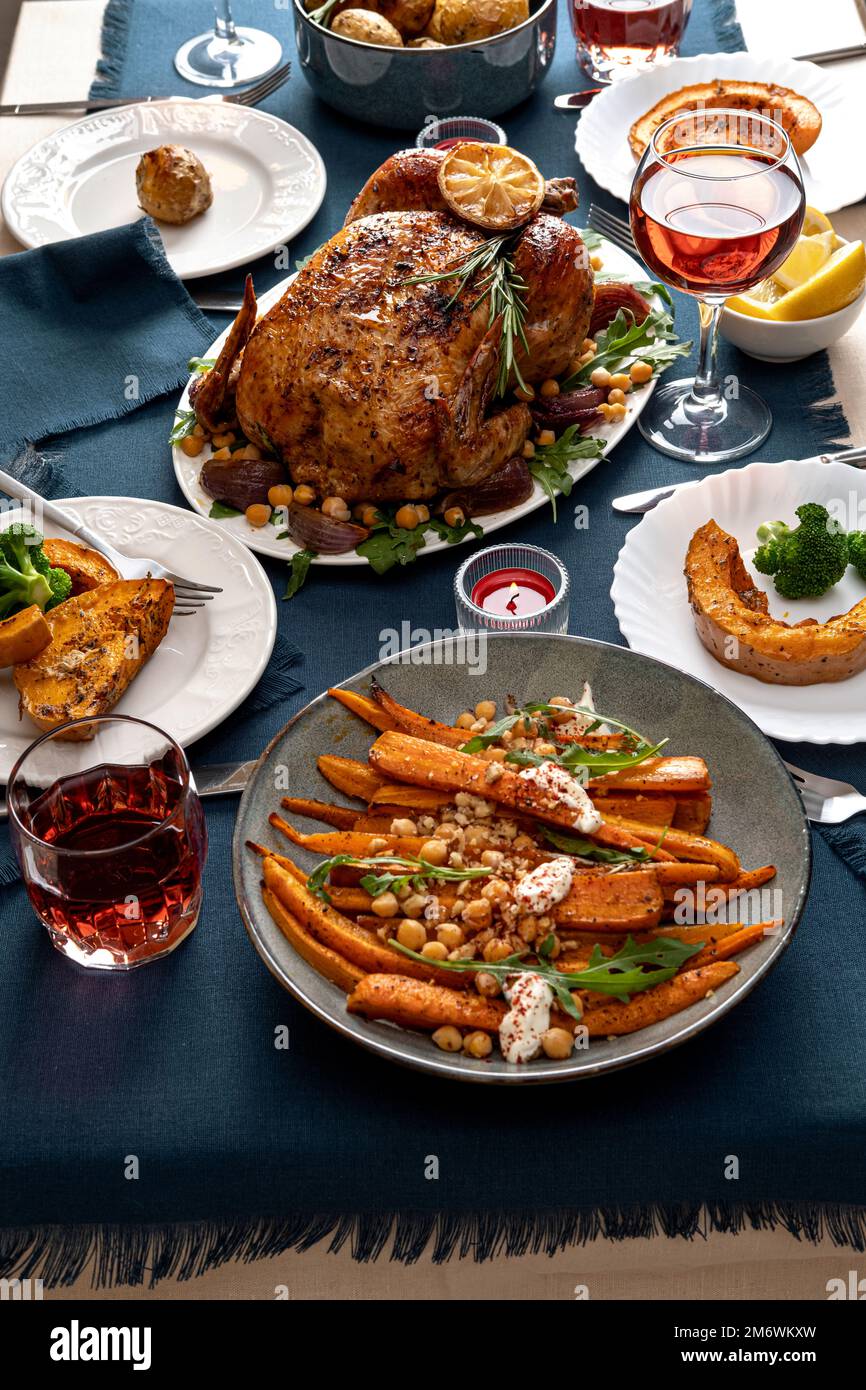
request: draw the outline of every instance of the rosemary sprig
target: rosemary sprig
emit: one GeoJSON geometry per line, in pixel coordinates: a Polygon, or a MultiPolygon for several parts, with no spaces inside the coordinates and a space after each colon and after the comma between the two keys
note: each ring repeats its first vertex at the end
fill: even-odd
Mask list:
{"type": "MultiPolygon", "coordinates": [[[[493,975],[501,984],[515,974],[527,973],[541,976],[550,987],[563,1010],[579,1022],[583,1012],[570,991],[577,989],[588,989],[609,995],[625,1003],[631,997],[673,977],[682,964],[702,948],[703,943],[689,944],[667,937],[640,944],[630,936],[613,957],[605,957],[595,943],[587,968],[578,972],[559,971],[551,957],[554,939],[550,936],[539,947],[535,961],[527,961],[528,951],[515,953],[497,962],[478,960],[445,960],[436,962],[436,969],[482,972],[493,975]]],[[[393,937],[389,943],[404,954],[429,966],[429,959],[403,946],[393,937]]]]}
{"type": "Polygon", "coordinates": [[[461,868],[434,865],[423,859],[414,856],[386,855],[372,858],[358,857],[347,854],[338,854],[321,862],[308,880],[307,886],[312,893],[325,901],[329,901],[325,885],[333,868],[343,865],[380,871],[366,874],[361,880],[361,886],[375,898],[388,891],[398,893],[408,887],[418,891],[423,889],[429,880],[450,882],[471,880],[491,875],[494,870],[485,867],[461,868]],[[401,874],[388,870],[389,865],[402,869],[401,874]]]}
{"type": "Polygon", "coordinates": [[[330,18],[331,14],[339,0],[325,0],[325,2],[315,9],[308,12],[308,18],[323,27],[328,27],[327,22],[330,18]]]}
{"type": "Polygon", "coordinates": [[[472,312],[487,299],[489,307],[488,327],[500,320],[500,348],[495,395],[503,396],[507,390],[512,372],[519,388],[527,389],[516,360],[517,346],[529,353],[525,333],[526,304],[523,298],[529,287],[517,272],[511,254],[516,233],[508,233],[488,238],[472,249],[461,259],[442,271],[409,278],[406,284],[428,284],[457,280],[456,287],[445,305],[446,312],[470,285],[479,292],[471,306],[472,312]]]}

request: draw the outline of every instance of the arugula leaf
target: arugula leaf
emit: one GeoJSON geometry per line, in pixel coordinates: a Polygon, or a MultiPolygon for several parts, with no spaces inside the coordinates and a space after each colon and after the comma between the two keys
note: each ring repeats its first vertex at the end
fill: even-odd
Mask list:
{"type": "Polygon", "coordinates": [[[650,860],[651,853],[648,849],[620,850],[605,848],[581,837],[572,836],[559,832],[548,826],[542,826],[542,833],[545,839],[556,848],[564,852],[600,863],[611,864],[646,862],[650,860]]]}
{"type": "Polygon", "coordinates": [[[424,527],[420,526],[413,530],[397,527],[393,522],[383,526],[375,527],[368,538],[356,547],[356,553],[366,558],[373,569],[379,575],[384,575],[396,564],[406,565],[417,558],[418,551],[424,547],[425,543],[424,527]]]}
{"type": "Polygon", "coordinates": [[[171,445],[176,444],[192,433],[197,422],[194,410],[180,410],[176,412],[173,425],[168,440],[171,445]]]}
{"type": "Polygon", "coordinates": [[[591,252],[599,250],[604,245],[604,240],[600,234],[590,227],[576,228],[587,250],[591,252]]]}
{"type": "Polygon", "coordinates": [[[612,321],[596,335],[597,351],[592,360],[561,384],[561,390],[565,392],[587,382],[593,371],[601,367],[620,369],[637,361],[648,361],[653,367],[654,375],[658,375],[678,357],[686,355],[691,351],[692,343],[677,341],[672,318],[666,311],[655,309],[639,325],[628,311],[620,309],[612,321]]]}
{"type": "Polygon", "coordinates": [[[316,552],[304,549],[297,552],[291,557],[290,566],[290,575],[283,598],[285,600],[292,598],[302,587],[308,575],[311,563],[316,556],[316,552]]]}
{"type": "Polygon", "coordinates": [[[581,436],[579,426],[575,424],[567,427],[552,445],[536,446],[535,453],[528,463],[531,474],[539,483],[551,502],[554,522],[557,518],[556,501],[557,494],[570,495],[574,480],[569,471],[569,464],[580,459],[589,459],[601,457],[604,447],[604,441],[590,437],[581,436]]]}
{"type": "Polygon", "coordinates": [[[432,516],[427,526],[449,544],[458,544],[471,535],[480,539],[484,534],[482,527],[468,519],[458,526],[450,526],[443,519],[432,516]]]}
{"type": "Polygon", "coordinates": [[[202,373],[211,369],[216,364],[216,358],[206,358],[194,356],[188,360],[187,368],[190,373],[202,373]]]}
{"type": "Polygon", "coordinates": [[[329,901],[325,886],[327,878],[334,867],[342,865],[381,871],[368,873],[361,880],[361,885],[373,898],[389,891],[398,892],[407,886],[422,891],[428,880],[452,882],[465,881],[490,876],[494,871],[487,867],[458,868],[434,865],[420,857],[383,854],[378,857],[368,858],[339,854],[322,861],[308,880],[307,886],[314,895],[329,901]],[[395,873],[387,869],[389,865],[402,869],[403,873],[395,873]]]}
{"type": "Polygon", "coordinates": [[[208,516],[212,519],[224,519],[241,516],[242,512],[236,508],[217,500],[212,503],[208,516]]]}

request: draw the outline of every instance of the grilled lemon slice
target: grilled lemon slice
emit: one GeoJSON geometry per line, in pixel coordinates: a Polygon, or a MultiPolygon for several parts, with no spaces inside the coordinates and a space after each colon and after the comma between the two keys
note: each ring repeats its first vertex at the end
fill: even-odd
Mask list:
{"type": "Polygon", "coordinates": [[[450,210],[460,218],[491,231],[504,232],[521,226],[539,211],[545,195],[545,181],[537,167],[528,157],[508,146],[467,142],[451,148],[441,163],[438,175],[439,188],[450,210]]]}

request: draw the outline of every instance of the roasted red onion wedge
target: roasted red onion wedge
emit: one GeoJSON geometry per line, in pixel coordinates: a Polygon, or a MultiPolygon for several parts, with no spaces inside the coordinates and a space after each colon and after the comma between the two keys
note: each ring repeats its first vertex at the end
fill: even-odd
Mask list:
{"type": "Polygon", "coordinates": [[[523,458],[513,457],[483,481],[473,486],[450,492],[436,510],[441,513],[456,505],[469,517],[484,515],[514,507],[528,498],[533,489],[533,479],[523,458]]]}
{"type": "Polygon", "coordinates": [[[292,540],[301,547],[322,554],[338,554],[353,550],[357,545],[368,537],[369,532],[366,528],[347,522],[339,521],[327,516],[317,509],[292,503],[288,508],[287,529],[292,540]]]}
{"type": "Polygon", "coordinates": [[[234,462],[230,459],[220,460],[211,459],[202,466],[199,480],[204,490],[214,499],[244,512],[249,505],[268,502],[268,492],[271,487],[286,481],[286,473],[282,464],[275,459],[245,460],[234,462]]]}
{"type": "Polygon", "coordinates": [[[574,424],[582,424],[593,417],[606,396],[605,391],[588,385],[553,397],[537,397],[530,407],[533,419],[538,427],[552,429],[559,432],[574,424]]]}

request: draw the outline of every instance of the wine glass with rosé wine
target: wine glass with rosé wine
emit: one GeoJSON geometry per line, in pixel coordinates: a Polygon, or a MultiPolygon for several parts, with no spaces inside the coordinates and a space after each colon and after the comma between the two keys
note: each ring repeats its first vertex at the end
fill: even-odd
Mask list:
{"type": "Polygon", "coordinates": [[[201,805],[184,752],[171,737],[143,720],[113,715],[77,720],[45,733],[25,751],[11,772],[7,792],[10,832],[30,902],[58,951],[89,970],[126,971],[173,952],[195,927],[202,899],[202,876],[207,854],[207,833],[201,805]]]}
{"type": "Polygon", "coordinates": [[[692,0],[571,0],[571,19],[577,47],[577,60],[589,77],[598,82],[609,82],[646,70],[659,61],[676,56],[692,10],[692,0]]]}
{"type": "Polygon", "coordinates": [[[718,318],[726,298],[750,291],[783,263],[798,240],[806,213],[803,179],[796,155],[782,126],[770,117],[745,110],[705,109],[677,115],[656,129],[635,173],[630,200],[631,228],[639,255],[657,279],[696,298],[700,317],[700,345],[695,379],[671,381],[656,390],[638,421],[642,433],[660,452],[694,463],[719,463],[745,455],[759,446],[772,428],[771,410],[759,396],[733,377],[720,384],[716,360],[718,318]]]}

